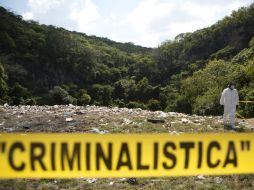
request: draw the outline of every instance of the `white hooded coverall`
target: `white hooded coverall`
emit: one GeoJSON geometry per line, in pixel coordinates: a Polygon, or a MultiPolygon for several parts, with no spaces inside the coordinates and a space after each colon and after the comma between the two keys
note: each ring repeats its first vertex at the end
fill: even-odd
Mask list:
{"type": "Polygon", "coordinates": [[[224,89],[221,96],[220,103],[222,105],[224,105],[224,113],[223,117],[224,123],[225,124],[227,123],[227,119],[229,115],[230,121],[231,128],[235,126],[235,121],[236,105],[239,105],[239,98],[237,90],[235,89],[225,88],[227,89],[224,89]]]}

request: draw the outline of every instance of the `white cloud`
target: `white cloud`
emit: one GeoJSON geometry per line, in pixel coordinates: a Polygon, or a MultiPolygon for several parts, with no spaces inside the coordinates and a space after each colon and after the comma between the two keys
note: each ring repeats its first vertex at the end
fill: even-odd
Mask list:
{"type": "Polygon", "coordinates": [[[28,6],[30,7],[31,11],[32,11],[36,13],[47,13],[51,8],[60,6],[64,1],[65,0],[28,0],[28,6]]]}
{"type": "Polygon", "coordinates": [[[34,19],[34,16],[32,12],[26,12],[22,14],[22,17],[26,20],[30,20],[34,19]]]}
{"type": "Polygon", "coordinates": [[[28,20],[33,19],[37,20],[41,23],[54,25],[67,28],[67,29],[80,31],[89,33],[89,31],[100,17],[97,6],[93,2],[92,0],[71,0],[73,1],[65,0],[28,0],[29,11],[22,14],[23,18],[28,20]]]}
{"type": "Polygon", "coordinates": [[[131,0],[137,2],[132,6],[127,6],[130,1],[108,0],[35,0],[28,0],[28,10],[22,14],[23,18],[28,20],[33,19],[45,24],[49,24],[93,35],[107,37],[113,40],[124,42],[133,42],[140,45],[152,47],[158,46],[162,42],[169,39],[174,39],[175,36],[181,33],[191,32],[211,25],[238,8],[250,4],[252,0],[179,0],[175,1],[171,0],[131,0]],[[119,12],[116,7],[129,7],[119,12]]]}
{"type": "Polygon", "coordinates": [[[249,3],[249,0],[245,1],[241,0],[231,0],[217,1],[187,0],[180,0],[176,1],[168,0],[142,0],[135,9],[130,12],[127,16],[126,20],[130,27],[132,31],[138,35],[132,40],[136,43],[148,46],[155,46],[159,45],[163,41],[169,39],[174,39],[175,36],[181,33],[190,32],[209,26],[213,24],[217,21],[225,16],[230,14],[232,10],[234,10],[249,3]]]}
{"type": "Polygon", "coordinates": [[[91,27],[93,27],[94,22],[100,18],[100,14],[99,14],[97,6],[90,0],[85,0],[84,2],[84,6],[80,8],[80,6],[78,6],[83,4],[77,3],[74,5],[70,14],[70,19],[77,23],[77,31],[85,31],[91,27]]]}

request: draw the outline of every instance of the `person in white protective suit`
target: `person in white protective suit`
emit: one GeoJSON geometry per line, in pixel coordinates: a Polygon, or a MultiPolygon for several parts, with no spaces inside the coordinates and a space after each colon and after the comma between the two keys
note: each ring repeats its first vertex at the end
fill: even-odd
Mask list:
{"type": "Polygon", "coordinates": [[[239,104],[239,98],[237,90],[236,91],[234,82],[231,81],[228,86],[228,88],[224,89],[221,95],[220,104],[224,106],[224,112],[223,116],[224,126],[227,125],[227,120],[229,116],[230,121],[230,125],[231,129],[235,129],[235,122],[236,106],[240,105],[239,104]]]}

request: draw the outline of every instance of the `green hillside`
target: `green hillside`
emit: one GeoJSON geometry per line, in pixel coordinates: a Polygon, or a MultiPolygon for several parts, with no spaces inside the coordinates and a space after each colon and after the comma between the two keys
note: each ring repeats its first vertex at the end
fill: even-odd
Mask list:
{"type": "MultiPolygon", "coordinates": [[[[106,38],[91,36],[81,33],[68,31],[62,28],[43,25],[33,21],[25,21],[20,17],[0,6],[0,104],[7,103],[11,105],[26,104],[52,105],[57,104],[75,104],[80,105],[91,104],[107,106],[131,107],[140,107],[146,109],[184,112],[192,114],[217,115],[222,111],[218,103],[221,91],[225,88],[229,80],[236,80],[241,100],[254,100],[254,4],[248,7],[239,9],[210,27],[191,33],[180,34],[172,41],[163,42],[159,47],[154,49],[137,46],[132,43],[119,43],[106,38]]],[[[246,116],[254,116],[254,104],[240,104],[240,112],[246,116]]]]}

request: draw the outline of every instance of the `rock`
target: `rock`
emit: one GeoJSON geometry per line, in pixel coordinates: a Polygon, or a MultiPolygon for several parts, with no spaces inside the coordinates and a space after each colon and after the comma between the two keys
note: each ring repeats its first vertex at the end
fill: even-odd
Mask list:
{"type": "Polygon", "coordinates": [[[66,122],[69,122],[73,121],[73,118],[66,118],[66,120],[65,118],[66,122]]]}

